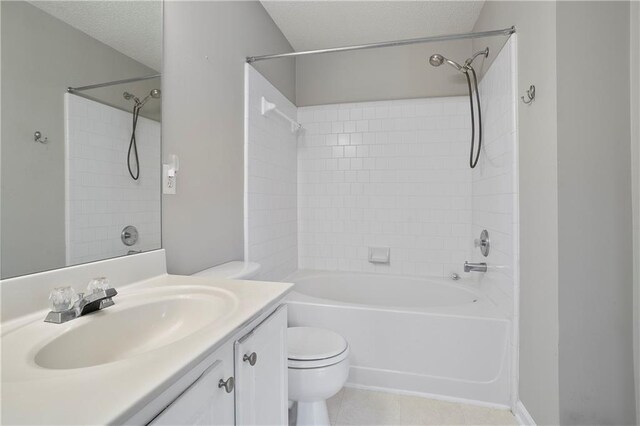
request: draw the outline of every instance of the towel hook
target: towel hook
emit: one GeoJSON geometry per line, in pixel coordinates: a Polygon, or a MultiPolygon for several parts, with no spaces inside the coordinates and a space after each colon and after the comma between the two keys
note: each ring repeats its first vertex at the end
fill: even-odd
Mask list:
{"type": "Polygon", "coordinates": [[[527,100],[525,100],[525,96],[521,96],[522,102],[528,105],[532,103],[535,98],[536,94],[536,89],[534,85],[530,85],[530,89],[526,90],[526,94],[527,100]]]}
{"type": "Polygon", "coordinates": [[[42,137],[42,133],[39,131],[35,131],[34,136],[34,141],[37,142],[44,144],[48,143],[48,137],[44,137],[44,140],[42,137]]]}

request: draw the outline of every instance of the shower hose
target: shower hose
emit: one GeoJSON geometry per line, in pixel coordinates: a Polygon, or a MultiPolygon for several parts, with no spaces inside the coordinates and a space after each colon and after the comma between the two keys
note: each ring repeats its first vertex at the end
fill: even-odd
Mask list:
{"type": "Polygon", "coordinates": [[[130,176],[135,180],[139,180],[140,169],[136,138],[136,130],[139,113],[142,107],[143,106],[136,103],[133,109],[133,118],[132,133],[128,150],[127,157],[127,163],[128,169],[130,176]],[[135,162],[135,174],[132,169],[131,158],[131,154],[133,150],[135,162]]]}
{"type": "Polygon", "coordinates": [[[469,164],[472,169],[476,167],[479,159],[482,143],[482,129],[481,110],[477,79],[476,73],[473,67],[469,65],[464,73],[467,79],[470,103],[471,121],[471,140],[469,164]],[[470,71],[473,77],[473,87],[475,88],[476,100],[478,112],[478,146],[474,160],[475,129],[475,120],[472,81],[468,71],[470,71]]]}

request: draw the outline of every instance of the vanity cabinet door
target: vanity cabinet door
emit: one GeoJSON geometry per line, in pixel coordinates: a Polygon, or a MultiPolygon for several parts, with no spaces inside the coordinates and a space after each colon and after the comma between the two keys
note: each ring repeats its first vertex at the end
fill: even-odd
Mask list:
{"type": "Polygon", "coordinates": [[[232,357],[231,347],[227,347],[222,356],[207,368],[185,391],[148,424],[155,426],[165,426],[190,425],[194,426],[215,425],[226,426],[234,424],[234,385],[232,357]]]}
{"type": "Polygon", "coordinates": [[[288,425],[288,415],[287,408],[288,404],[287,349],[286,339],[287,321],[287,313],[286,306],[282,305],[264,321],[249,333],[236,342],[234,346],[235,358],[236,394],[236,424],[241,425],[288,425]]]}

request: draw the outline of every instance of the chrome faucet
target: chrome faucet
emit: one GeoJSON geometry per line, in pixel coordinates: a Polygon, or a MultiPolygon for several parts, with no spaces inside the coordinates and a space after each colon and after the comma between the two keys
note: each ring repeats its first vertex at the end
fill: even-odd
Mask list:
{"type": "Polygon", "coordinates": [[[464,267],[464,272],[468,273],[469,272],[487,272],[487,264],[483,262],[479,263],[470,263],[466,261],[465,260],[464,267]]]}
{"type": "Polygon", "coordinates": [[[112,298],[117,295],[117,291],[113,288],[109,287],[110,288],[96,290],[86,296],[82,293],[79,293],[79,298],[69,309],[58,312],[50,311],[47,315],[44,321],[59,324],[75,319],[95,311],[103,309],[108,307],[114,305],[112,298]]]}

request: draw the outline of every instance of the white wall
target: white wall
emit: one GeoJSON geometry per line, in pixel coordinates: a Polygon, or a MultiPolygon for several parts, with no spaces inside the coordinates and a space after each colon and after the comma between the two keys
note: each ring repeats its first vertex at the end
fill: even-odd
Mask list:
{"type": "Polygon", "coordinates": [[[131,250],[144,251],[161,248],[160,177],[160,162],[161,152],[160,123],[143,117],[138,118],[136,136],[140,166],[139,180],[135,181],[129,176],[126,160],[131,133],[132,114],[76,95],[65,94],[65,145],[67,173],[66,208],[66,264],[71,265],[125,255],[131,250]],[[128,225],[136,226],[139,234],[138,242],[132,246],[125,246],[121,240],[121,231],[128,225]]]}
{"type": "MultiPolygon", "coordinates": [[[[163,245],[166,249],[169,273],[189,274],[223,262],[243,258],[243,198],[244,65],[246,56],[291,51],[291,47],[259,2],[185,2],[165,2],[164,10],[163,133],[163,154],[166,162],[171,153],[180,157],[180,169],[177,181],[177,195],[163,196],[163,245]]],[[[258,64],[257,68],[290,100],[295,99],[295,65],[293,60],[278,60],[258,64]]]]}
{"type": "Polygon", "coordinates": [[[471,229],[471,174],[468,164],[470,123],[467,97],[454,97],[345,104],[299,108],[299,119],[304,128],[299,139],[298,179],[300,260],[300,268],[376,272],[415,275],[447,276],[454,272],[461,273],[464,261],[468,258],[471,229]],[[391,263],[374,265],[368,262],[368,247],[391,247],[391,263]]]}
{"type": "Polygon", "coordinates": [[[459,62],[464,61],[471,53],[471,40],[461,40],[387,48],[318,55],[303,56],[296,59],[296,105],[301,106],[355,102],[464,95],[467,90],[466,79],[459,73],[455,73],[446,67],[436,68],[429,65],[428,58],[435,53],[441,53],[459,62]]]}
{"type": "Polygon", "coordinates": [[[268,101],[276,104],[277,108],[295,120],[298,109],[252,66],[247,64],[245,68],[245,89],[246,93],[245,112],[246,127],[245,142],[245,259],[260,264],[261,269],[257,279],[279,281],[297,270],[298,253],[297,236],[297,134],[291,131],[290,123],[272,112],[267,116],[261,115],[261,101],[263,97],[268,101]]]}
{"type": "Polygon", "coordinates": [[[630,53],[629,2],[586,2],[558,2],[557,7],[558,167],[559,231],[560,423],[565,424],[636,424],[633,371],[633,283],[630,139],[630,53]],[[593,52],[601,52],[605,60],[593,61],[593,52]]]}

